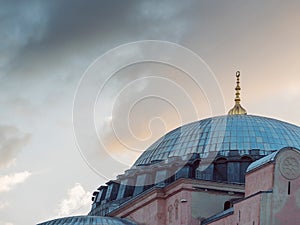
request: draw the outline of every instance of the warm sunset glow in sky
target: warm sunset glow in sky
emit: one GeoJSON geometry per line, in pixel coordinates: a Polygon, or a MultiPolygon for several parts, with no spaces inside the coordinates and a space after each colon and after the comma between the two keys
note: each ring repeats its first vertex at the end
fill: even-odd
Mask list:
{"type": "MultiPolygon", "coordinates": [[[[300,29],[300,0],[248,1],[244,0],[206,1],[202,0],[168,1],[127,0],[85,1],[72,0],[62,1],[0,1],[0,209],[0,225],[28,225],[63,216],[87,213],[90,207],[91,193],[98,187],[128,168],[145,148],[168,131],[185,123],[220,114],[210,108],[216,100],[222,102],[223,113],[227,112],[234,104],[235,72],[241,70],[242,105],[251,114],[274,118],[300,125],[300,29]],[[113,78],[107,81],[95,106],[95,123],[92,130],[80,130],[87,148],[78,150],[73,130],[72,114],[74,98],[82,76],[94,61],[108,51],[121,45],[142,40],[158,40],[177,44],[189,49],[198,55],[211,70],[216,82],[212,83],[203,77],[203,72],[199,71],[200,83],[204,86],[202,90],[179,68],[156,62],[144,62],[130,65],[113,74],[113,78]],[[104,149],[91,134],[96,130],[103,140],[104,149]],[[222,98],[217,97],[217,92],[222,94],[222,98]]],[[[175,52],[169,58],[188,64],[187,58],[175,52]]],[[[90,116],[87,112],[82,118],[82,123],[90,116]]],[[[123,57],[131,52],[120,52],[119,57],[123,57]]],[[[108,61],[103,71],[112,64],[108,61]]],[[[91,85],[91,90],[98,87],[91,85]]],[[[156,51],[160,54],[168,53],[156,51]]]]}

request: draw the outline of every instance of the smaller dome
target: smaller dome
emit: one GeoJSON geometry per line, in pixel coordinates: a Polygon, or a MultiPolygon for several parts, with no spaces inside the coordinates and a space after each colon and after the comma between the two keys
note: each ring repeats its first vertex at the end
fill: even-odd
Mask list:
{"type": "Polygon", "coordinates": [[[39,225],[72,225],[76,224],[85,225],[138,225],[130,220],[112,217],[92,216],[74,216],[72,217],[68,217],[56,219],[45,222],[38,224],[39,225]]]}

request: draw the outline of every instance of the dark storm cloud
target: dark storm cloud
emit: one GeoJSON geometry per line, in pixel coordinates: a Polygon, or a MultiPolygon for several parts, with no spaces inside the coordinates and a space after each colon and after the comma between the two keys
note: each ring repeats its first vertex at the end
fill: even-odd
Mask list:
{"type": "Polygon", "coordinates": [[[82,38],[94,35],[100,32],[100,37],[108,36],[112,30],[125,29],[121,25],[126,23],[127,17],[130,13],[131,4],[135,4],[137,1],[118,1],[114,0],[110,1],[88,1],[84,3],[81,0],[69,1],[56,1],[52,2],[51,10],[52,12],[48,25],[48,36],[44,39],[50,43],[57,44],[61,42],[67,42],[79,40],[85,42],[82,38]]]}
{"type": "MultiPolygon", "coordinates": [[[[43,43],[53,44],[66,43],[78,40],[83,42],[90,37],[96,35],[99,39],[99,41],[114,37],[121,40],[125,36],[141,36],[141,32],[146,33],[150,29],[158,28],[162,25],[167,23],[171,24],[173,17],[178,16],[180,11],[184,9],[192,1],[185,1],[184,4],[180,1],[171,1],[169,0],[159,1],[155,4],[149,4],[149,1],[134,0],[124,1],[114,0],[106,1],[92,0],[84,2],[80,0],[68,0],[64,1],[53,1],[47,5],[48,15],[52,15],[47,18],[47,34],[44,38],[43,43]]],[[[165,25],[163,30],[166,30],[165,25]]]]}
{"type": "MultiPolygon", "coordinates": [[[[159,1],[155,4],[151,4],[147,1],[134,0],[126,1],[119,1],[115,0],[107,1],[99,1],[93,0],[84,2],[79,0],[68,0],[64,1],[30,1],[22,4],[14,1],[4,4],[1,15],[6,19],[0,23],[1,30],[5,31],[4,37],[9,58],[7,59],[10,63],[5,65],[6,69],[11,69],[10,73],[13,74],[31,76],[46,68],[59,68],[63,63],[80,58],[79,62],[86,66],[85,59],[89,63],[96,57],[102,54],[106,51],[120,44],[143,39],[163,39],[176,42],[183,35],[186,25],[183,21],[187,14],[186,8],[195,1],[159,1]]],[[[67,66],[63,66],[65,71],[67,66]]]]}
{"type": "Polygon", "coordinates": [[[45,34],[45,31],[47,19],[47,7],[40,2],[36,1],[2,1],[0,4],[0,30],[1,28],[0,37],[0,77],[7,75],[12,68],[19,67],[14,62],[15,59],[19,58],[19,54],[23,52],[26,47],[32,43],[36,43],[42,40],[45,34]]]}

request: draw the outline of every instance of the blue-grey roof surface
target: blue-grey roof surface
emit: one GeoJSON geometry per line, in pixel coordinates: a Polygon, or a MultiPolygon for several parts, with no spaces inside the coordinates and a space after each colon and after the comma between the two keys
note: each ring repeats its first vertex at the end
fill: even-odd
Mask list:
{"type": "Polygon", "coordinates": [[[113,217],[91,216],[74,216],[72,217],[66,217],[52,220],[38,224],[39,225],[137,225],[137,224],[126,219],[117,218],[113,217]]]}
{"type": "MultiPolygon", "coordinates": [[[[281,149],[275,152],[260,159],[255,161],[249,165],[246,172],[249,172],[253,170],[269,163],[275,161],[276,157],[280,151],[285,149],[287,148],[282,148],[284,149],[281,149]]],[[[289,148],[297,151],[299,151],[299,149],[293,148],[289,148]]]]}
{"type": "Polygon", "coordinates": [[[300,127],[289,123],[266,117],[250,115],[227,115],[223,116],[214,117],[194,122],[183,126],[173,130],[162,137],[148,148],[137,160],[134,165],[146,165],[158,160],[164,160],[172,156],[183,156],[192,153],[199,153],[201,158],[206,158],[209,152],[217,152],[222,156],[228,156],[230,151],[238,151],[240,155],[245,155],[250,154],[250,150],[259,149],[259,155],[265,156],[275,151],[287,146],[291,147],[300,148],[300,127]]]}
{"type": "Polygon", "coordinates": [[[264,157],[260,159],[255,161],[249,165],[246,172],[249,172],[266,164],[275,160],[276,156],[277,155],[279,151],[278,151],[271,153],[271,154],[264,157]]]}
{"type": "Polygon", "coordinates": [[[202,222],[201,224],[203,225],[210,224],[210,223],[225,217],[229,215],[232,215],[234,212],[234,208],[232,208],[234,207],[230,208],[219,213],[208,218],[203,221],[202,222]]]}

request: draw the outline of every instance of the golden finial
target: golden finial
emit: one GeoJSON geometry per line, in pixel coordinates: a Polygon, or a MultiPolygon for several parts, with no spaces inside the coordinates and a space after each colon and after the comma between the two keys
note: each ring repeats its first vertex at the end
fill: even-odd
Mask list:
{"type": "Polygon", "coordinates": [[[236,84],[237,84],[235,89],[236,91],[235,96],[236,94],[235,101],[235,105],[228,113],[228,115],[246,115],[247,113],[245,109],[240,105],[241,100],[240,97],[240,89],[241,91],[240,84],[240,71],[237,71],[236,73],[236,77],[237,79],[236,84]]]}

